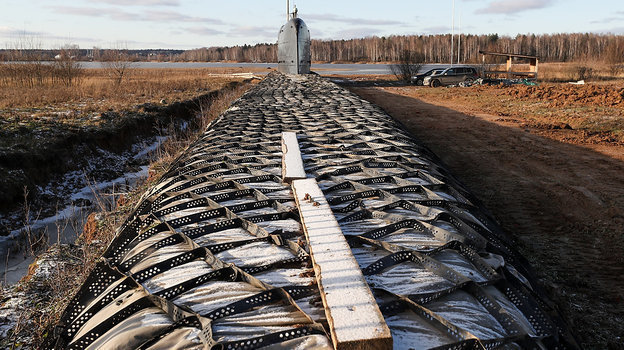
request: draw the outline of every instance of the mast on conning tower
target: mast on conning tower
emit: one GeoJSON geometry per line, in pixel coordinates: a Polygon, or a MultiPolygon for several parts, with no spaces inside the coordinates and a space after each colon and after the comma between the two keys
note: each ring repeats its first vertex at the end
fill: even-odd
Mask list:
{"type": "Polygon", "coordinates": [[[296,5],[296,3],[293,7],[292,12],[290,12],[289,0],[287,0],[286,8],[287,10],[287,23],[291,19],[297,18],[298,11],[296,5]]]}

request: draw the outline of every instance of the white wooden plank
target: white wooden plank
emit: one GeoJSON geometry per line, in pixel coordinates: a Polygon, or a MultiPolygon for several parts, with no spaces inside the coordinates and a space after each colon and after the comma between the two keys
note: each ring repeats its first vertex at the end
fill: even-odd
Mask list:
{"type": "Polygon", "coordinates": [[[293,180],[298,179],[305,179],[306,175],[297,138],[296,133],[292,132],[282,132],[282,181],[289,183],[293,180]]]}
{"type": "Polygon", "coordinates": [[[374,298],[333,213],[315,179],[293,180],[292,187],[299,210],[314,266],[332,337],[336,349],[392,349],[392,340],[390,332],[374,298]]]}

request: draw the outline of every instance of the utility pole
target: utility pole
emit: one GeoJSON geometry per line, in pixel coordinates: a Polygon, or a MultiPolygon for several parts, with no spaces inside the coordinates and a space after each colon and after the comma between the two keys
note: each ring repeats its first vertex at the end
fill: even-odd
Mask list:
{"type": "Polygon", "coordinates": [[[455,0],[452,0],[452,24],[451,43],[450,62],[451,67],[453,64],[454,44],[454,22],[455,4],[455,0]]]}
{"type": "Polygon", "coordinates": [[[458,55],[457,64],[460,64],[460,60],[461,44],[461,37],[462,33],[461,28],[461,11],[460,9],[459,21],[459,25],[458,48],[458,55]]]}
{"type": "Polygon", "coordinates": [[[287,2],[286,6],[287,12],[286,10],[287,18],[287,23],[290,19],[290,13],[289,0],[285,1],[287,2]]]}

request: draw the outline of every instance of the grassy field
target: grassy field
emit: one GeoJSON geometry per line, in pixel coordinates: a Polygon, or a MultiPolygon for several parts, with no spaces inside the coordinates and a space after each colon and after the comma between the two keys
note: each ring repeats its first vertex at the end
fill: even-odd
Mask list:
{"type": "MultiPolygon", "coordinates": [[[[184,108],[201,109],[200,97],[208,96],[249,79],[249,75],[235,75],[231,73],[243,73],[242,69],[203,69],[128,69],[120,82],[108,69],[94,69],[84,70],[73,79],[71,85],[50,76],[44,79],[15,79],[15,75],[0,75],[0,210],[16,208],[16,203],[23,200],[22,191],[26,185],[31,193],[39,185],[49,180],[51,174],[74,170],[87,154],[75,150],[78,144],[90,145],[86,149],[95,155],[98,147],[117,152],[123,151],[139,138],[159,133],[176,119],[184,108]]],[[[4,223],[0,214],[0,235],[11,230],[10,225],[4,223]]]]}
{"type": "Polygon", "coordinates": [[[624,69],[612,65],[608,65],[602,62],[579,62],[575,63],[540,63],[539,67],[540,81],[549,82],[562,82],[582,80],[593,81],[610,81],[624,78],[624,69]]]}
{"type": "Polygon", "coordinates": [[[117,125],[129,117],[133,117],[150,109],[164,107],[176,102],[188,101],[212,91],[218,91],[232,83],[245,81],[245,77],[232,75],[237,69],[224,70],[206,69],[128,69],[121,81],[112,78],[111,72],[105,69],[94,69],[84,70],[71,86],[48,79],[39,84],[26,84],[22,82],[3,78],[0,73],[0,156],[5,151],[19,146],[20,151],[27,150],[32,146],[30,141],[45,143],[52,139],[57,139],[67,133],[86,129],[93,130],[106,126],[117,125]]]}
{"type": "Polygon", "coordinates": [[[32,86],[9,80],[2,80],[0,70],[0,113],[6,113],[8,109],[29,109],[45,107],[50,105],[59,104],[65,106],[78,103],[81,110],[88,111],[106,110],[136,103],[160,102],[163,98],[170,102],[196,96],[200,92],[218,89],[230,81],[243,80],[243,77],[237,77],[231,74],[249,72],[241,68],[221,69],[206,68],[186,69],[137,69],[129,68],[120,83],[115,75],[106,69],[84,69],[72,85],[57,83],[47,80],[42,83],[32,86]]]}
{"type": "MultiPolygon", "coordinates": [[[[620,79],[624,77],[624,69],[597,61],[589,61],[585,62],[569,62],[561,63],[555,62],[539,63],[538,69],[540,82],[563,82],[583,80],[596,82],[597,81],[610,81],[620,79]]],[[[529,71],[529,64],[516,64],[514,61],[513,71],[529,71]]],[[[494,69],[488,68],[494,70],[503,70],[507,69],[505,64],[500,64],[494,69]]]]}
{"type": "Polygon", "coordinates": [[[220,90],[230,83],[243,81],[246,77],[229,74],[242,69],[219,70],[203,69],[129,69],[120,83],[105,69],[94,69],[84,70],[80,77],[71,85],[46,81],[42,84],[31,86],[0,79],[0,135],[3,139],[0,143],[0,148],[24,144],[28,147],[28,140],[36,136],[44,141],[69,129],[97,128],[106,124],[121,122],[124,115],[142,113],[146,106],[164,106],[176,102],[186,101],[210,92],[220,90]]]}

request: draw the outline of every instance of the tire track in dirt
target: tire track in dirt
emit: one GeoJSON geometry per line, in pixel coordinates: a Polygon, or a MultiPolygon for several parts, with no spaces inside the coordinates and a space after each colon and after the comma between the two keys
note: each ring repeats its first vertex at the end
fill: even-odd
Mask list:
{"type": "Polygon", "coordinates": [[[464,105],[461,112],[402,95],[395,88],[353,88],[355,92],[383,108],[400,122],[444,161],[452,172],[469,187],[501,223],[503,228],[514,236],[522,253],[535,265],[544,285],[578,334],[585,348],[621,348],[624,331],[624,251],[624,147],[603,145],[597,150],[593,145],[585,146],[565,143],[544,136],[540,130],[532,130],[512,122],[497,121],[498,117],[471,111],[464,105]]]}

